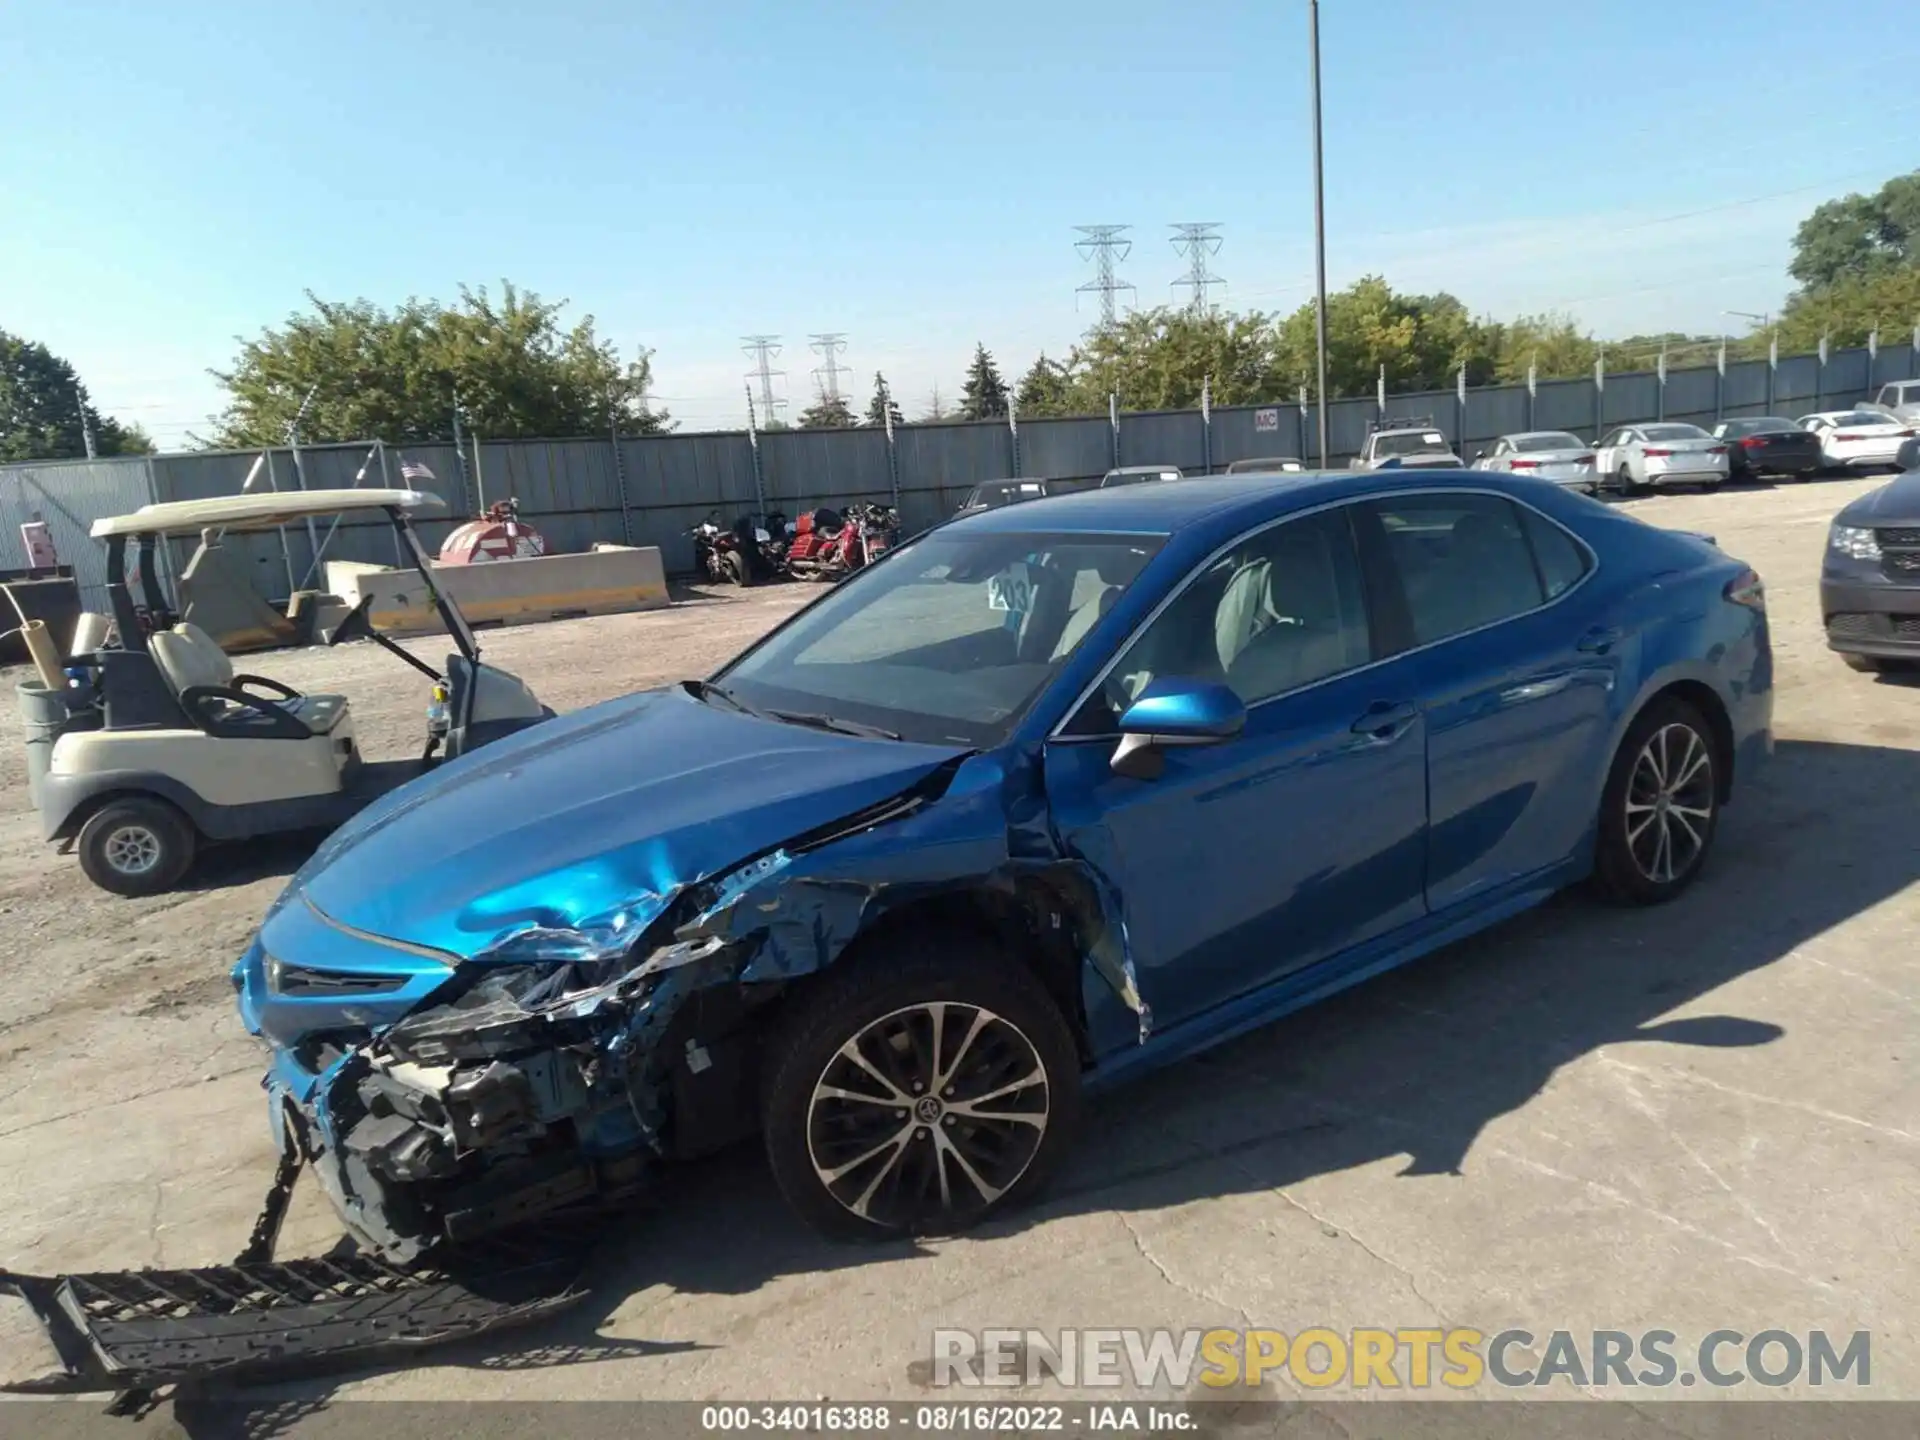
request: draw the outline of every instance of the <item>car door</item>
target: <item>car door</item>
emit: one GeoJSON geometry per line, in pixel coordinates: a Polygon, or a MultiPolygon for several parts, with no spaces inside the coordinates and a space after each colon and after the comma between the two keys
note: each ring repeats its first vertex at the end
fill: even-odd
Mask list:
{"type": "Polygon", "coordinates": [[[1341,505],[1264,528],[1215,553],[1125,647],[1045,751],[1046,788],[1055,832],[1065,847],[1108,877],[1120,892],[1139,988],[1159,1028],[1189,1018],[1424,915],[1425,738],[1414,692],[1415,670],[1373,626],[1350,520],[1351,507],[1341,505]],[[1144,781],[1112,772],[1118,714],[1145,683],[1174,676],[1225,682],[1248,706],[1244,731],[1223,743],[1167,749],[1159,777],[1144,781]]]}
{"type": "Polygon", "coordinates": [[[1625,637],[1584,593],[1595,562],[1576,537],[1531,507],[1490,492],[1412,493],[1366,502],[1366,521],[1379,526],[1379,552],[1386,558],[1413,643],[1426,737],[1429,808],[1425,895],[1433,914],[1473,901],[1568,860],[1588,841],[1599,777],[1604,772],[1625,637]]]}
{"type": "Polygon", "coordinates": [[[1509,468],[1507,458],[1511,452],[1511,444],[1502,438],[1496,443],[1482,467],[1490,471],[1503,471],[1509,468]]]}
{"type": "Polygon", "coordinates": [[[1595,446],[1596,458],[1596,471],[1603,484],[1610,481],[1617,467],[1616,451],[1622,432],[1618,429],[1606,433],[1603,439],[1595,446]]]}

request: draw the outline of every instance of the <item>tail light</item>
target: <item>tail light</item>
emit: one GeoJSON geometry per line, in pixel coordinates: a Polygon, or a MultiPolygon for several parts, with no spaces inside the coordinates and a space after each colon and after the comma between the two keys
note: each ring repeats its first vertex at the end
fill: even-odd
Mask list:
{"type": "Polygon", "coordinates": [[[1728,447],[1722,445],[1709,448],[1706,453],[1710,455],[1723,456],[1728,455],[1728,447]]]}
{"type": "Polygon", "coordinates": [[[1723,591],[1724,598],[1730,602],[1763,612],[1765,608],[1765,587],[1757,572],[1748,568],[1728,582],[1723,591]]]}
{"type": "Polygon", "coordinates": [[[1740,442],[1742,448],[1747,449],[1761,448],[1768,443],[1768,437],[1756,435],[1743,438],[1740,442]]]}
{"type": "Polygon", "coordinates": [[[1576,458],[1574,462],[1577,467],[1593,467],[1596,462],[1596,456],[1592,454],[1585,454],[1576,458]]]}
{"type": "Polygon", "coordinates": [[[1642,454],[1647,458],[1669,458],[1674,454],[1671,450],[1659,448],[1645,448],[1642,454]]]}
{"type": "Polygon", "coordinates": [[[1521,460],[1517,459],[1510,462],[1511,469],[1515,471],[1532,470],[1539,468],[1541,462],[1530,460],[1521,460]]]}

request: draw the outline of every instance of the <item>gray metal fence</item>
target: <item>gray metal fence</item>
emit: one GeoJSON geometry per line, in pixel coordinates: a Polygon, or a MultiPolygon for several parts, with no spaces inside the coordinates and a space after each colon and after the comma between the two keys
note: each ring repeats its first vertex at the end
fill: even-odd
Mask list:
{"type": "MultiPolygon", "coordinates": [[[[715,510],[726,522],[757,504],[792,515],[818,505],[897,497],[908,533],[949,516],[974,483],[1017,475],[1084,481],[1118,464],[1159,463],[1218,470],[1235,459],[1282,455],[1316,461],[1313,414],[1292,403],[1172,412],[1120,412],[1117,426],[1106,416],[991,422],[925,423],[897,427],[892,447],[881,429],[723,433],[622,438],[617,457],[608,438],[483,442],[458,455],[451,443],[382,450],[367,444],[323,446],[269,452],[253,488],[327,488],[400,482],[403,461],[427,464],[452,518],[421,527],[431,545],[478,506],[511,495],[555,550],[576,551],[606,539],[659,546],[670,573],[692,570],[690,528],[715,510]]],[[[1614,424],[1665,418],[1709,426],[1723,417],[1777,413],[1790,418],[1867,399],[1886,381],[1920,377],[1920,354],[1903,345],[1870,356],[1865,350],[1757,361],[1655,373],[1631,373],[1499,387],[1390,396],[1388,415],[1430,417],[1467,460],[1500,434],[1527,429],[1566,429],[1592,439],[1614,424]]],[[[48,521],[62,561],[75,565],[91,606],[104,579],[99,548],[86,537],[91,520],[154,501],[237,493],[257,460],[257,452],[202,452],[138,459],[0,466],[0,566],[24,565],[18,524],[36,518],[48,521]]],[[[319,579],[315,556],[393,563],[393,537],[382,523],[342,521],[229,539],[261,594],[276,601],[319,579]]],[[[1360,448],[1378,407],[1366,396],[1330,404],[1329,464],[1342,467],[1360,448]]]]}

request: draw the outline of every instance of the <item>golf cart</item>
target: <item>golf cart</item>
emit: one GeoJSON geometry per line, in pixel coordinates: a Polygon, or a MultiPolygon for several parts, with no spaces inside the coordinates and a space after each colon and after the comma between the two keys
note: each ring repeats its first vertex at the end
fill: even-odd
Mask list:
{"type": "Polygon", "coordinates": [[[436,496],[403,489],[336,489],[235,495],[145,506],[131,514],[97,520],[90,533],[106,543],[110,617],[83,617],[65,670],[64,715],[35,788],[45,838],[78,853],[83,870],[96,885],[120,895],[165,892],[185,875],[200,844],[332,827],[436,763],[553,715],[518,678],[482,664],[473,632],[451,599],[435,584],[431,564],[407,516],[445,508],[436,496]],[[235,672],[230,657],[202,630],[171,615],[156,573],[155,552],[162,537],[268,529],[303,517],[382,512],[434,603],[455,647],[441,673],[369,624],[370,595],[330,631],[326,644],[367,637],[421,673],[433,685],[425,747],[418,759],[368,762],[358,752],[347,696],[300,693],[277,681],[235,672]],[[129,564],[134,551],[144,605],[136,604],[129,564]]]}

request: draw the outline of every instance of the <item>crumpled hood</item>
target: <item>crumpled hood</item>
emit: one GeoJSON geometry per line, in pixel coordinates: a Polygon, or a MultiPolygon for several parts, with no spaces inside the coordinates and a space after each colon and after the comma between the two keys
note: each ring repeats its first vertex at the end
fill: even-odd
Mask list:
{"type": "Polygon", "coordinates": [[[425,775],[355,818],[329,839],[291,884],[330,919],[358,931],[468,957],[522,930],[604,926],[611,915],[629,935],[653,920],[679,887],[726,870],[757,853],[904,791],[963,750],[853,737],[757,718],[703,703],[676,687],[620,699],[530,728],[425,775]]]}
{"type": "Polygon", "coordinates": [[[1911,471],[1897,477],[1887,484],[1848,504],[1835,517],[1835,523],[1858,526],[1895,525],[1920,526],[1920,471],[1911,471]]]}

